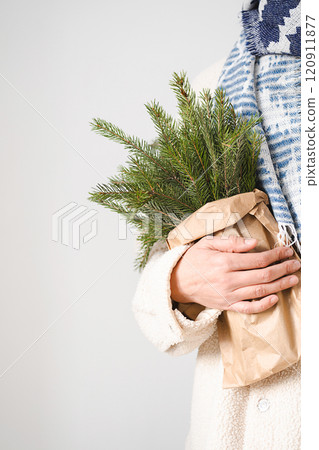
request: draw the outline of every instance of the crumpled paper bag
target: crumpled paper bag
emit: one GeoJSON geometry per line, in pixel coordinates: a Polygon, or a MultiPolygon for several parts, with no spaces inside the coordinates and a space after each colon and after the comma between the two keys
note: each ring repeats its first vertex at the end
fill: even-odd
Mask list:
{"type": "MultiPolygon", "coordinates": [[[[223,311],[217,321],[219,342],[224,369],[223,388],[246,386],[266,378],[285,369],[300,360],[301,343],[300,334],[301,302],[301,287],[299,282],[296,286],[277,293],[279,300],[275,305],[266,311],[256,314],[245,314],[232,311],[223,311]]],[[[232,235],[255,238],[259,241],[253,252],[258,252],[268,250],[282,244],[277,241],[278,225],[267,206],[268,202],[267,194],[255,188],[253,192],[239,194],[229,198],[208,203],[194,213],[170,232],[167,238],[167,244],[170,249],[176,246],[193,242],[208,234],[225,237],[232,235]]],[[[193,303],[188,305],[179,304],[183,308],[187,309],[187,316],[194,320],[204,306],[193,303]]],[[[292,258],[300,259],[295,251],[292,258]]],[[[300,278],[300,270],[295,274],[300,278]]]]}

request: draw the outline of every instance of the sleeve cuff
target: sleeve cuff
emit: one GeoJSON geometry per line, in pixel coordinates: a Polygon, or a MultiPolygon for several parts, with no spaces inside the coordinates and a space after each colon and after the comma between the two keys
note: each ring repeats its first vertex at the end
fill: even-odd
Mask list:
{"type": "Polygon", "coordinates": [[[136,319],[142,331],[151,342],[161,351],[167,351],[172,348],[172,353],[179,354],[186,353],[191,351],[203,342],[213,333],[217,318],[222,311],[200,307],[201,311],[194,318],[194,320],[188,318],[177,308],[173,309],[170,287],[170,281],[171,273],[180,258],[186,251],[190,245],[182,245],[163,253],[159,251],[155,252],[143,272],[133,301],[133,311],[136,319]]]}

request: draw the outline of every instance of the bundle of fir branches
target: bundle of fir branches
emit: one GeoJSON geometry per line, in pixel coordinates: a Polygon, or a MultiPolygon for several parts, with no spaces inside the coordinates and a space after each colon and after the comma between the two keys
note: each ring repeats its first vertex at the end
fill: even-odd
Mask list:
{"type": "Polygon", "coordinates": [[[204,89],[197,97],[189,82],[185,72],[173,74],[170,85],[176,96],[178,112],[177,120],[168,114],[156,100],[145,105],[157,133],[156,139],[151,143],[127,134],[115,125],[99,118],[94,119],[91,123],[92,130],[105,137],[123,145],[128,151],[128,160],[126,166],[120,166],[118,174],[108,180],[108,184],[99,184],[90,194],[89,199],[125,216],[127,222],[135,226],[139,231],[140,252],[136,260],[136,267],[140,269],[144,267],[155,242],[165,239],[169,232],[188,216],[207,203],[238,194],[252,191],[255,187],[257,163],[262,137],[255,126],[261,121],[260,117],[253,116],[249,120],[235,113],[234,109],[223,89],[216,89],[213,96],[209,89],[204,89]]]}

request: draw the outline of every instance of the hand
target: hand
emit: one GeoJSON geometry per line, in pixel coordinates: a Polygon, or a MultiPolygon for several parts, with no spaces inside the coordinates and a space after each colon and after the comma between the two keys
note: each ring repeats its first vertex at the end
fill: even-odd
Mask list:
{"type": "Polygon", "coordinates": [[[278,297],[274,294],[297,284],[300,279],[295,275],[290,275],[300,269],[300,262],[296,260],[285,260],[293,255],[293,250],[288,247],[278,247],[264,252],[246,253],[257,246],[257,239],[245,239],[241,237],[231,236],[227,239],[209,236],[201,239],[195,244],[189,248],[174,268],[171,278],[171,296],[175,301],[183,303],[195,302],[207,307],[222,310],[233,310],[248,314],[261,312],[270,308],[278,301],[278,297]],[[260,299],[259,301],[247,302],[248,299],[260,299]]]}

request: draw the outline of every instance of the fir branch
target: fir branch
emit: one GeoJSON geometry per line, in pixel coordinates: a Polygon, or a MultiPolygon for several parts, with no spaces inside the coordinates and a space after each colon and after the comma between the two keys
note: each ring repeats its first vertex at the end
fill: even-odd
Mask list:
{"type": "Polygon", "coordinates": [[[181,75],[174,73],[172,82],[170,84],[177,95],[177,99],[179,103],[179,107],[182,123],[184,122],[184,129],[188,131],[187,123],[191,124],[190,125],[190,132],[188,137],[194,148],[201,164],[204,173],[207,181],[209,184],[205,171],[205,167],[202,160],[197,144],[193,138],[193,135],[196,136],[196,132],[200,131],[200,126],[195,119],[194,109],[196,98],[195,92],[191,88],[185,73],[183,71],[181,75]],[[184,118],[187,121],[183,121],[184,118]]]}
{"type": "Polygon", "coordinates": [[[236,114],[224,90],[216,89],[213,97],[209,90],[203,90],[198,99],[190,85],[185,73],[174,73],[170,84],[176,96],[179,116],[179,120],[175,120],[155,101],[145,105],[157,133],[157,138],[150,144],[140,139],[126,135],[124,131],[112,124],[101,119],[95,119],[91,122],[92,130],[105,137],[121,144],[128,150],[128,163],[120,168],[117,176],[109,178],[108,184],[98,184],[90,194],[89,199],[122,215],[140,231],[138,239],[142,246],[136,260],[136,266],[141,269],[147,262],[152,246],[159,240],[164,240],[167,234],[187,216],[208,202],[239,193],[250,191],[255,188],[257,160],[262,140],[259,130],[260,117],[252,117],[248,120],[236,114]],[[158,217],[162,234],[158,230],[158,217]]]}
{"type": "MultiPolygon", "coordinates": [[[[178,134],[178,130],[176,130],[174,120],[169,116],[165,112],[162,107],[160,107],[155,101],[152,103],[146,104],[146,107],[155,126],[160,133],[160,138],[162,137],[166,145],[163,146],[163,151],[167,150],[174,161],[180,169],[182,173],[184,171],[191,181],[194,186],[196,190],[199,190],[194,179],[187,167],[183,159],[182,155],[177,147],[176,142],[179,138],[178,134]],[[173,134],[175,138],[175,143],[172,138],[173,134]]],[[[187,187],[180,183],[186,191],[187,187]]]]}

